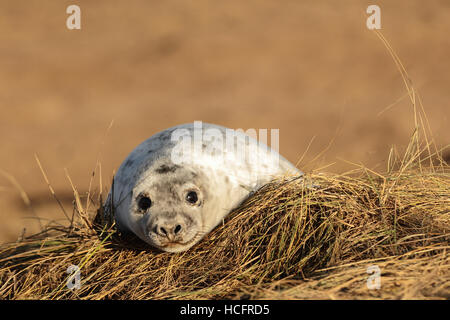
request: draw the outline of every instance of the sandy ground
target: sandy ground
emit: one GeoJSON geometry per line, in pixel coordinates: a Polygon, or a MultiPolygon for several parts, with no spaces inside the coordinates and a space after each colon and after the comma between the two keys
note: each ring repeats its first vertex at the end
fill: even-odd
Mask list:
{"type": "MultiPolygon", "coordinates": [[[[53,199],[33,156],[38,155],[52,186],[68,212],[72,211],[72,190],[65,173],[65,167],[80,193],[85,194],[97,160],[101,161],[105,191],[113,174],[127,154],[139,143],[154,133],[173,125],[198,120],[215,123],[233,128],[280,129],[280,152],[295,164],[310,146],[299,167],[306,171],[319,169],[338,173],[353,168],[349,162],[360,163],[382,171],[390,148],[393,144],[402,150],[413,131],[413,112],[401,77],[383,44],[366,26],[368,1],[285,1],[103,1],[61,1],[1,0],[0,8],[0,242],[16,240],[24,227],[28,235],[40,228],[34,214],[46,219],[64,219],[61,210],[53,199]],[[82,17],[81,31],[66,29],[66,6],[75,3],[81,7],[82,17]],[[25,206],[20,195],[21,188],[29,196],[34,213],[25,206]]],[[[423,101],[435,141],[442,147],[450,142],[450,108],[449,104],[450,62],[450,0],[405,1],[375,1],[381,8],[382,31],[402,60],[423,101]]]]}

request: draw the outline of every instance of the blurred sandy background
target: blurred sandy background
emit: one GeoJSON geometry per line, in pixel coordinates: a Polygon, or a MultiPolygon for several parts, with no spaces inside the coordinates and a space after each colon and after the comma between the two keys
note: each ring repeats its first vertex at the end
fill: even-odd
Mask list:
{"type": "MultiPolygon", "coordinates": [[[[390,146],[406,146],[413,129],[413,115],[400,75],[387,51],[375,34],[366,28],[366,9],[369,4],[378,4],[381,8],[382,30],[402,60],[423,99],[435,139],[441,146],[450,143],[449,117],[450,113],[450,0],[406,1],[206,1],[61,1],[1,0],[0,6],[0,169],[14,177],[30,198],[35,213],[44,218],[64,220],[63,214],[52,198],[34,158],[37,153],[54,189],[68,211],[72,212],[72,190],[64,172],[65,167],[81,194],[86,193],[97,158],[102,162],[103,182],[106,190],[113,171],[136,145],[158,131],[177,124],[200,120],[235,128],[280,128],[280,149],[282,154],[294,163],[301,157],[311,140],[315,137],[300,167],[307,171],[331,164],[326,171],[339,172],[353,168],[343,159],[383,170],[390,146]],[[77,3],[81,8],[82,30],[67,30],[66,7],[77,3]],[[331,143],[326,152],[314,163],[306,164],[331,143]]],[[[37,231],[39,225],[22,201],[17,188],[3,174],[0,178],[0,242],[16,240],[25,226],[27,235],[37,231]]]]}

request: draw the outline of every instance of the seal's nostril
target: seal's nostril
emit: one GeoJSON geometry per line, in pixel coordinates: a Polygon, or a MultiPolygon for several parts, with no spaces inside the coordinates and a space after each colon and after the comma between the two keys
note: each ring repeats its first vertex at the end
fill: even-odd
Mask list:
{"type": "Polygon", "coordinates": [[[172,239],[173,241],[175,236],[179,236],[183,230],[183,228],[182,224],[178,224],[174,225],[170,224],[169,225],[165,224],[163,225],[158,225],[154,226],[153,231],[155,233],[160,237],[165,238],[167,238],[172,241],[172,239]]]}
{"type": "Polygon", "coordinates": [[[164,227],[160,227],[159,229],[159,233],[162,235],[163,235],[167,236],[167,232],[164,227]]]}

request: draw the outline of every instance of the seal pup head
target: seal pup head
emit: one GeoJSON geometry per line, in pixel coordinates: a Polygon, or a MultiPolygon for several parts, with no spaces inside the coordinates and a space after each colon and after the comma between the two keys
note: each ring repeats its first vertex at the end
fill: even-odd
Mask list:
{"type": "Polygon", "coordinates": [[[146,168],[143,176],[138,179],[131,193],[131,200],[128,211],[119,215],[119,226],[124,225],[140,238],[152,246],[167,252],[179,252],[187,250],[195,244],[218,223],[215,215],[208,214],[210,197],[208,180],[203,171],[187,165],[177,165],[170,162],[157,161],[150,168],[146,168]]]}

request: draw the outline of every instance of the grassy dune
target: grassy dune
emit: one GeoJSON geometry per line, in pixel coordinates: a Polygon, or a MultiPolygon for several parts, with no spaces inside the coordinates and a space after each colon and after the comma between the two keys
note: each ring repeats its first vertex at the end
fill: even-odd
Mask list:
{"type": "Polygon", "coordinates": [[[390,167],[383,175],[362,167],[343,175],[327,174],[308,174],[306,180],[292,179],[280,179],[264,187],[251,197],[200,243],[187,252],[177,254],[156,252],[134,239],[125,238],[111,226],[107,227],[88,213],[75,191],[75,218],[71,227],[49,225],[41,233],[0,247],[0,299],[219,299],[223,298],[280,299],[408,299],[415,298],[450,299],[450,167],[444,162],[426,165],[419,159],[420,153],[409,150],[403,159],[390,159],[390,167]],[[81,274],[81,288],[74,290],[67,289],[68,268],[71,264],[79,266],[81,274]],[[380,272],[380,289],[368,289],[368,266],[376,266],[380,272]],[[306,187],[313,181],[317,188],[306,187]]]}
{"type": "Polygon", "coordinates": [[[402,157],[392,148],[387,160],[387,168],[382,172],[375,172],[363,166],[345,174],[309,173],[303,179],[281,178],[263,187],[227,217],[223,223],[187,252],[173,254],[154,251],[137,239],[126,238],[101,219],[101,192],[97,199],[90,193],[82,200],[74,185],[74,217],[64,212],[70,221],[70,227],[50,224],[39,233],[16,242],[0,246],[0,299],[298,299],[450,299],[450,166],[442,158],[442,151],[435,146],[421,100],[400,60],[382,34],[375,31],[392,57],[401,75],[414,111],[414,133],[402,157]],[[67,270],[72,265],[79,266],[82,286],[71,291],[67,286],[69,278],[67,270]],[[371,287],[378,282],[369,281],[376,275],[370,271],[379,272],[379,289],[371,287]],[[92,215],[90,208],[96,209],[92,215]]]}

